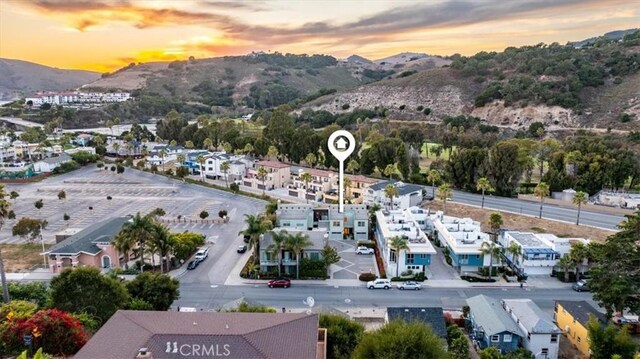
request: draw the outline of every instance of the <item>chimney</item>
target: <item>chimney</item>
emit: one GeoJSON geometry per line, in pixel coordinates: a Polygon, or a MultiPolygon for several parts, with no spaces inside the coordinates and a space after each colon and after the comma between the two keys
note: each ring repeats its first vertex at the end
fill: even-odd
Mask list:
{"type": "Polygon", "coordinates": [[[136,359],[153,359],[152,353],[146,348],[140,348],[138,353],[136,357],[136,359]]]}

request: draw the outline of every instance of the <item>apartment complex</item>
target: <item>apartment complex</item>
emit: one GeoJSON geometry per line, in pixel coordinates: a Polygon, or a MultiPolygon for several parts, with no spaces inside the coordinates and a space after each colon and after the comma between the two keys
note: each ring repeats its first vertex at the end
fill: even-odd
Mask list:
{"type": "Polygon", "coordinates": [[[122,92],[116,92],[112,93],[106,92],[76,92],[42,92],[38,93],[34,96],[25,98],[25,103],[34,106],[40,106],[46,103],[53,105],[74,104],[89,104],[108,103],[123,102],[129,100],[131,97],[130,93],[122,92]]]}
{"type": "Polygon", "coordinates": [[[364,192],[364,196],[363,203],[370,206],[374,204],[377,204],[384,208],[391,209],[401,209],[419,205],[423,200],[423,189],[421,185],[409,184],[398,181],[383,181],[368,186],[364,192]],[[392,185],[396,187],[398,195],[393,197],[393,200],[384,193],[388,185],[392,185]]]}
{"type": "Polygon", "coordinates": [[[279,204],[276,214],[278,219],[278,226],[284,229],[306,230],[321,229],[326,230],[330,239],[339,240],[345,239],[356,240],[368,240],[368,212],[366,206],[362,205],[345,205],[344,212],[340,214],[338,205],[316,204],[279,204]]]}
{"type": "Polygon", "coordinates": [[[260,239],[260,251],[259,255],[260,261],[260,272],[266,272],[283,273],[289,275],[295,275],[297,263],[295,253],[284,247],[279,249],[273,248],[274,243],[273,238],[273,233],[280,233],[284,230],[289,234],[294,235],[299,233],[305,235],[312,244],[308,247],[303,249],[301,253],[301,258],[307,258],[313,260],[323,260],[322,251],[325,245],[327,245],[329,236],[327,231],[323,229],[305,230],[285,230],[282,228],[276,228],[271,231],[264,234],[260,239]],[[281,271],[277,270],[280,265],[281,271]]]}
{"type": "Polygon", "coordinates": [[[246,174],[242,181],[244,186],[266,190],[271,190],[277,188],[283,188],[290,182],[291,174],[291,167],[290,165],[275,161],[259,161],[254,164],[252,168],[247,169],[246,174]],[[264,179],[260,177],[260,168],[264,168],[266,171],[266,175],[264,179]]]}

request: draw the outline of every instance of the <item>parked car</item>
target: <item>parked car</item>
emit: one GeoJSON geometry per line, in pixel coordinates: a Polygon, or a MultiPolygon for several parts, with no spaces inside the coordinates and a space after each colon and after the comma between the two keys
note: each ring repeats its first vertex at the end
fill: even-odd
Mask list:
{"type": "Polygon", "coordinates": [[[375,279],[377,280],[369,281],[367,284],[367,288],[370,289],[383,289],[387,290],[391,287],[391,283],[390,280],[386,279],[375,279]]]}
{"type": "Polygon", "coordinates": [[[589,292],[590,290],[590,288],[589,288],[586,280],[581,280],[573,284],[572,289],[578,292],[584,292],[582,291],[589,292]]]}
{"type": "Polygon", "coordinates": [[[374,254],[374,249],[372,248],[367,247],[363,246],[359,246],[356,250],[356,254],[360,255],[361,254],[365,254],[367,255],[374,254]]]}
{"type": "Polygon", "coordinates": [[[237,250],[237,253],[245,253],[247,250],[247,245],[240,245],[237,250]]]}
{"type": "Polygon", "coordinates": [[[291,283],[289,279],[283,278],[285,279],[277,279],[271,280],[267,283],[269,288],[280,287],[287,288],[291,286],[291,283]]]}
{"type": "Polygon", "coordinates": [[[404,281],[406,282],[401,282],[397,285],[398,289],[403,290],[420,290],[421,288],[421,284],[414,281],[404,281]]]}
{"type": "Polygon", "coordinates": [[[197,260],[202,261],[208,257],[208,248],[203,248],[199,250],[198,251],[194,258],[197,260]]]}
{"type": "Polygon", "coordinates": [[[187,270],[192,270],[196,268],[199,265],[200,261],[201,260],[194,259],[189,262],[187,266],[187,270]]]}

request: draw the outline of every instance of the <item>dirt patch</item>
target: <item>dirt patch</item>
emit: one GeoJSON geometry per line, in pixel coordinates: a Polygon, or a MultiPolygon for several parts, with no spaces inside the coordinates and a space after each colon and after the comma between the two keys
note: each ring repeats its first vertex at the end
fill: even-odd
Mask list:
{"type": "MultiPolygon", "coordinates": [[[[447,203],[447,209],[446,214],[457,217],[469,217],[481,223],[483,231],[489,232],[490,228],[488,224],[488,220],[491,213],[497,212],[501,213],[504,223],[502,228],[508,228],[512,230],[527,231],[541,233],[552,233],[560,237],[586,238],[602,242],[615,232],[606,230],[554,221],[525,216],[498,211],[478,208],[455,203],[447,203]]],[[[424,207],[433,210],[442,210],[443,206],[442,201],[436,200],[427,203],[424,207]]]]}
{"type": "MultiPolygon", "coordinates": [[[[40,244],[0,244],[0,247],[4,261],[5,272],[23,272],[28,270],[34,266],[43,264],[41,254],[42,248],[40,244]]],[[[45,245],[45,248],[49,248],[51,245],[45,245]]]]}

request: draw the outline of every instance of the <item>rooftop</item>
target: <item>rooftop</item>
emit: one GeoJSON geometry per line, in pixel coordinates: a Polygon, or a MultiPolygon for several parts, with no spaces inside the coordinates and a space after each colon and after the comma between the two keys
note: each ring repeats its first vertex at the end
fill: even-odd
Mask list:
{"type": "Polygon", "coordinates": [[[457,253],[477,254],[484,242],[489,242],[491,237],[486,233],[482,232],[480,223],[469,218],[459,218],[446,216],[439,210],[435,215],[431,215],[430,219],[434,227],[445,240],[450,248],[457,253]]]}
{"type": "Polygon", "coordinates": [[[382,181],[369,186],[368,188],[374,191],[383,190],[388,186],[386,185],[393,184],[398,190],[399,197],[400,196],[416,192],[421,192],[423,187],[419,185],[405,183],[398,181],[392,180],[394,181],[382,181]]]}
{"type": "Polygon", "coordinates": [[[555,302],[563,307],[562,308],[570,314],[574,319],[580,323],[586,328],[590,315],[594,316],[597,319],[601,322],[606,324],[606,316],[602,313],[593,308],[588,302],[584,301],[571,301],[559,300],[555,302]]]}
{"type": "Polygon", "coordinates": [[[519,336],[521,336],[521,332],[514,322],[503,308],[499,301],[497,299],[483,295],[479,295],[466,299],[467,305],[468,305],[476,323],[484,330],[485,335],[489,336],[505,332],[510,332],[519,336]]]}
{"type": "Polygon", "coordinates": [[[436,251],[424,232],[421,225],[417,221],[421,215],[426,220],[427,212],[417,207],[413,207],[403,210],[380,210],[375,214],[383,237],[387,240],[397,236],[407,239],[411,251],[415,252],[436,254],[436,251]]]}
{"type": "Polygon", "coordinates": [[[290,165],[276,161],[260,161],[256,163],[256,168],[260,167],[261,166],[272,168],[280,169],[292,167],[290,165]]]}
{"type": "Polygon", "coordinates": [[[415,321],[429,324],[437,335],[441,338],[447,338],[447,330],[444,318],[443,307],[388,307],[387,310],[388,320],[402,320],[406,322],[411,322],[415,321]]]}
{"type": "Polygon", "coordinates": [[[101,250],[95,243],[111,242],[117,233],[121,230],[123,226],[130,218],[128,217],[115,217],[94,224],[74,234],[70,237],[52,247],[45,253],[52,254],[76,254],[81,252],[89,254],[98,254],[101,250]]]}
{"type": "Polygon", "coordinates": [[[362,175],[350,175],[346,174],[345,177],[350,179],[352,182],[356,182],[373,184],[379,182],[379,180],[373,178],[369,178],[362,175]]]}
{"type": "Polygon", "coordinates": [[[266,249],[269,245],[273,244],[273,239],[272,232],[280,233],[284,231],[292,235],[299,233],[305,234],[313,244],[306,249],[322,249],[327,244],[328,232],[325,230],[308,230],[304,231],[294,230],[282,228],[274,228],[272,231],[265,233],[260,245],[262,248],[266,249]]]}
{"type": "Polygon", "coordinates": [[[561,333],[560,329],[554,324],[549,316],[545,313],[530,299],[504,299],[503,302],[507,307],[526,329],[531,333],[561,333]]]}
{"type": "MultiPolygon", "coordinates": [[[[339,205],[332,205],[319,203],[317,204],[278,204],[277,217],[279,219],[307,219],[311,211],[324,209],[329,211],[329,218],[340,218],[344,217],[344,214],[339,214],[339,205]]],[[[346,214],[352,213],[356,219],[361,219],[368,220],[368,211],[365,205],[354,205],[346,204],[344,207],[346,214]]]]}
{"type": "Polygon", "coordinates": [[[40,160],[43,162],[50,164],[59,164],[71,161],[73,159],[69,155],[65,153],[61,153],[61,154],[55,157],[50,157],[40,160]]]}

